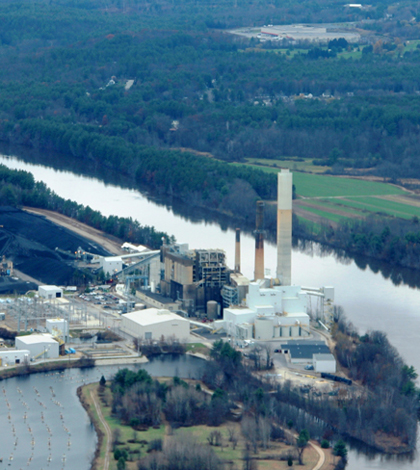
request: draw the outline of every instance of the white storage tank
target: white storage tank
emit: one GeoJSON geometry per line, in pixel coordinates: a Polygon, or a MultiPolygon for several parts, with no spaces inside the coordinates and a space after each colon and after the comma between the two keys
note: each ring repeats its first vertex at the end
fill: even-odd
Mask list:
{"type": "Polygon", "coordinates": [[[255,339],[262,340],[269,340],[273,338],[274,332],[274,327],[272,319],[263,317],[255,318],[255,324],[254,322],[255,330],[255,339]]]}
{"type": "Polygon", "coordinates": [[[290,327],[290,334],[292,337],[296,337],[300,336],[300,327],[299,325],[295,325],[290,327]]]}
{"type": "Polygon", "coordinates": [[[281,326],[280,331],[280,336],[283,337],[290,337],[290,327],[288,326],[281,326]]]}

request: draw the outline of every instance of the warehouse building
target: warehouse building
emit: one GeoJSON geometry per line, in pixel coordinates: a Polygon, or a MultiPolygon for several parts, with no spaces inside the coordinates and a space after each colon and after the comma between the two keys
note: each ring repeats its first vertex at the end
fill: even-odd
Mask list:
{"type": "Polygon", "coordinates": [[[49,299],[62,298],[63,296],[63,291],[61,288],[54,285],[47,285],[43,286],[39,286],[38,291],[38,295],[43,298],[45,299],[49,299]]]}
{"type": "Polygon", "coordinates": [[[11,366],[17,364],[25,364],[29,363],[30,357],[30,351],[28,350],[4,349],[0,351],[0,367],[11,366]]]}
{"type": "Polygon", "coordinates": [[[288,354],[291,363],[294,364],[312,364],[314,355],[332,356],[328,347],[324,342],[320,341],[290,341],[285,344],[281,344],[281,350],[284,354],[288,354]]]}
{"type": "Polygon", "coordinates": [[[31,334],[33,335],[17,337],[15,339],[15,345],[17,349],[23,349],[29,351],[30,360],[44,359],[59,358],[59,343],[49,334],[31,334]]]}
{"type": "Polygon", "coordinates": [[[314,354],[313,356],[313,360],[314,370],[317,372],[335,373],[336,371],[336,361],[333,355],[331,354],[314,354]]]}
{"type": "Polygon", "coordinates": [[[136,338],[141,338],[147,340],[159,340],[162,338],[174,337],[179,340],[185,340],[189,337],[190,325],[188,320],[168,310],[153,308],[136,311],[122,315],[122,321],[121,328],[123,331],[136,338]]]}

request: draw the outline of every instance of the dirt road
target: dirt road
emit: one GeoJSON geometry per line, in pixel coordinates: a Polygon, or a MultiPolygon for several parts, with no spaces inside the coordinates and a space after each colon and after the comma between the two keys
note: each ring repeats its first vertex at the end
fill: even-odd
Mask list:
{"type": "Polygon", "coordinates": [[[99,419],[102,425],[105,430],[106,440],[106,447],[104,459],[104,463],[103,470],[109,470],[109,459],[111,448],[111,432],[110,428],[103,415],[100,407],[97,402],[95,394],[91,390],[90,394],[96,410],[99,419]]]}
{"type": "Polygon", "coordinates": [[[64,227],[84,237],[89,239],[98,244],[111,253],[117,255],[126,253],[121,248],[122,242],[116,238],[78,221],[53,211],[28,207],[24,207],[23,209],[28,212],[44,216],[53,223],[64,227]]]}

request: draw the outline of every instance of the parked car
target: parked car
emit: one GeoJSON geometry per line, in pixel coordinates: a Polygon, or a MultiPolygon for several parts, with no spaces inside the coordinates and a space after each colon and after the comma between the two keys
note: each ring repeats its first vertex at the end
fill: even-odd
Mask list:
{"type": "Polygon", "coordinates": [[[312,365],[307,365],[303,368],[306,370],[314,370],[314,366],[312,365]]]}

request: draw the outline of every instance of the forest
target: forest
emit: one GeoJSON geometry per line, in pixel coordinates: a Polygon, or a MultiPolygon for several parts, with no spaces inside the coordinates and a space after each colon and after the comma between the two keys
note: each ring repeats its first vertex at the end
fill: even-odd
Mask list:
{"type": "MultiPolygon", "coordinates": [[[[108,2],[61,0],[51,1],[35,0],[28,2],[3,2],[0,6],[0,52],[3,65],[0,92],[0,140],[74,158],[131,178],[133,184],[215,211],[253,223],[256,199],[273,200],[276,193],[276,176],[256,168],[229,164],[243,162],[250,157],[273,160],[292,158],[307,158],[337,174],[375,175],[390,181],[420,177],[420,89],[419,6],[414,2],[373,2],[368,9],[347,8],[328,0],[295,2],[236,0],[233,8],[230,2],[161,1],[153,5],[140,0],[112,0],[108,2]],[[231,28],[296,23],[344,23],[361,31],[360,42],[351,44],[341,38],[319,47],[308,42],[266,41],[230,34],[231,28]]],[[[349,226],[313,228],[301,222],[294,234],[409,267],[419,267],[415,226],[403,230],[395,223],[359,222],[360,237],[349,226]],[[392,234],[380,237],[386,226],[392,234]]],[[[12,182],[3,190],[9,203],[64,209],[66,213],[125,236],[134,230],[117,218],[102,220],[98,213],[59,201],[37,182],[35,190],[19,190],[12,182]]],[[[155,245],[158,236],[152,233],[143,240],[155,245]]]]}
{"type": "MultiPolygon", "coordinates": [[[[416,370],[406,365],[383,333],[374,330],[361,337],[346,319],[342,309],[336,307],[333,334],[336,345],[337,358],[354,382],[351,386],[338,385],[333,393],[322,393],[314,387],[307,387],[291,380],[274,381],[267,376],[255,374],[256,370],[269,371],[273,352],[270,345],[257,345],[246,357],[222,340],[215,341],[203,369],[201,381],[185,381],[177,377],[170,380],[155,380],[144,370],[133,371],[123,368],[115,375],[109,387],[112,395],[105,390],[105,381],[102,377],[98,391],[104,403],[111,407],[111,416],[123,425],[132,427],[134,432],[158,429],[163,422],[173,439],[154,439],[148,442],[147,454],[137,456],[139,470],[179,468],[186,469],[201,468],[199,464],[193,465],[188,459],[202,459],[211,461],[206,468],[224,469],[223,452],[217,455],[212,451],[222,444],[235,450],[239,440],[246,451],[242,453],[243,468],[249,470],[258,468],[257,463],[265,450],[271,449],[271,459],[276,460],[280,458],[275,452],[275,442],[288,442],[290,459],[301,465],[309,439],[314,439],[327,449],[333,441],[335,451],[343,437],[352,437],[375,448],[398,454],[413,451],[416,442],[419,390],[415,388],[416,370]],[[180,462],[172,461],[174,451],[169,444],[180,446],[181,442],[177,429],[206,426],[208,446],[191,441],[192,455],[188,456],[182,446],[178,448],[180,462]],[[226,438],[226,425],[230,442],[226,438]]],[[[131,446],[125,449],[119,445],[120,433],[114,436],[114,459],[129,459],[131,446]]],[[[339,460],[336,468],[344,468],[345,456],[344,451],[339,460]]]]}

